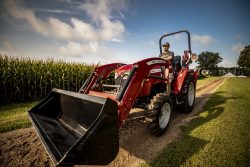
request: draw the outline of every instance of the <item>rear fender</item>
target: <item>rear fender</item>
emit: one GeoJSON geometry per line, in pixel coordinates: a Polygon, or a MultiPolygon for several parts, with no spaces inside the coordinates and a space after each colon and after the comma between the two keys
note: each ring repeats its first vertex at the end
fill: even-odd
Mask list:
{"type": "Polygon", "coordinates": [[[198,71],[197,70],[189,69],[188,71],[190,75],[193,75],[195,86],[198,79],[198,71]]]}
{"type": "Polygon", "coordinates": [[[195,85],[196,85],[198,78],[198,71],[194,71],[193,75],[195,83],[195,85]]]}
{"type": "Polygon", "coordinates": [[[181,68],[183,69],[179,72],[177,77],[173,83],[173,87],[172,92],[173,94],[177,94],[180,93],[181,90],[186,77],[188,73],[188,68],[181,68]]]}

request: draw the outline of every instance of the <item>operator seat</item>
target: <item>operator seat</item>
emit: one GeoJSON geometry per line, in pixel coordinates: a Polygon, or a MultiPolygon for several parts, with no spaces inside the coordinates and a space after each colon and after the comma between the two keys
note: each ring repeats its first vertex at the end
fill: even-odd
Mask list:
{"type": "Polygon", "coordinates": [[[178,56],[174,56],[173,61],[173,68],[174,72],[178,73],[181,69],[181,56],[177,55],[178,56]]]}

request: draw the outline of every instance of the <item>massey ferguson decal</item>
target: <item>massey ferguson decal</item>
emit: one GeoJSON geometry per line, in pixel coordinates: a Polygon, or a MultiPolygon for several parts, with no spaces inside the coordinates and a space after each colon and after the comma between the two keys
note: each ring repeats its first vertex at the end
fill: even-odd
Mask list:
{"type": "Polygon", "coordinates": [[[165,65],[166,61],[164,60],[152,60],[150,61],[145,64],[150,65],[161,63],[164,63],[165,65]]]}
{"type": "Polygon", "coordinates": [[[150,70],[150,73],[158,73],[162,72],[162,69],[158,68],[159,69],[154,69],[150,70]]]}

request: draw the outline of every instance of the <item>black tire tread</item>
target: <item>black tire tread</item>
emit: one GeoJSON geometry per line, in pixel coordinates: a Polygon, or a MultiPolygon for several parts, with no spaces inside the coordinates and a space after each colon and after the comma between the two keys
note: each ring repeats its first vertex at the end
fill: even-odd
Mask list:
{"type": "MultiPolygon", "coordinates": [[[[194,99],[193,105],[191,106],[189,106],[188,101],[188,93],[189,85],[192,81],[194,85],[194,90],[195,88],[194,77],[190,74],[189,73],[185,81],[182,91],[182,95],[184,103],[180,106],[182,112],[187,113],[189,113],[193,111],[195,100],[195,98],[194,99]]],[[[195,96],[195,92],[194,91],[194,96],[195,96]]]]}
{"type": "Polygon", "coordinates": [[[162,105],[166,103],[167,101],[170,105],[170,106],[172,110],[172,105],[170,97],[169,97],[164,93],[159,93],[152,97],[149,107],[151,113],[148,116],[150,119],[151,120],[148,126],[148,128],[151,134],[153,134],[155,136],[159,136],[163,135],[166,130],[168,126],[167,124],[166,128],[162,129],[159,126],[159,117],[162,105]]]}

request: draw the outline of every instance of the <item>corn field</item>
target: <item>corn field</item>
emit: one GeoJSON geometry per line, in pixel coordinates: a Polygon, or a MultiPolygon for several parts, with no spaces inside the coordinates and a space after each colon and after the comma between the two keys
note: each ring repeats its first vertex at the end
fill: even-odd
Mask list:
{"type": "Polygon", "coordinates": [[[0,55],[0,103],[13,102],[27,101],[36,100],[43,98],[50,92],[52,88],[58,88],[66,90],[74,91],[78,91],[89,74],[94,66],[90,65],[80,64],[67,63],[63,62],[56,62],[52,60],[45,61],[41,60],[37,61],[28,59],[19,59],[6,56],[0,55]]]}

